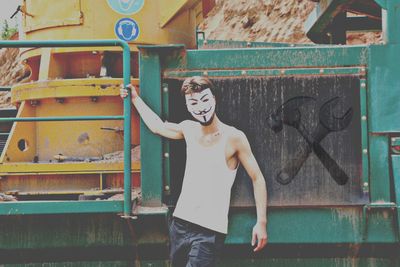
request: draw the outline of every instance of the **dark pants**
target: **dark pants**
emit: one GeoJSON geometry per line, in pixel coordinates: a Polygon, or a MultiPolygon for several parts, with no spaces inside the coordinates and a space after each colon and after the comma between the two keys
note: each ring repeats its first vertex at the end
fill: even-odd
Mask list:
{"type": "Polygon", "coordinates": [[[215,265],[215,261],[217,256],[221,250],[225,239],[225,235],[178,218],[173,217],[169,227],[170,237],[170,258],[173,267],[211,267],[215,265]]]}

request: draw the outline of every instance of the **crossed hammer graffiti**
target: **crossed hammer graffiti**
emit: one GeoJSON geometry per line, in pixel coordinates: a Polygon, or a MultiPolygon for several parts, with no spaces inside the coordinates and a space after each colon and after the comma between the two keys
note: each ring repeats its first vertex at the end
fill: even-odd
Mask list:
{"type": "Polygon", "coordinates": [[[297,151],[293,160],[287,162],[285,166],[278,173],[276,179],[280,184],[285,185],[289,184],[295,177],[311,153],[314,152],[323,165],[328,171],[337,184],[341,185],[345,185],[349,179],[347,175],[332,157],[326,151],[319,143],[330,133],[344,130],[351,122],[353,113],[353,109],[349,108],[343,115],[339,117],[334,114],[334,109],[341,98],[335,97],[327,101],[320,107],[319,114],[319,124],[311,135],[301,122],[301,113],[299,108],[306,103],[315,102],[315,98],[307,96],[297,96],[288,100],[283,104],[273,113],[268,117],[267,122],[271,129],[276,133],[280,132],[283,128],[283,124],[293,127],[300,133],[306,143],[297,151]]]}

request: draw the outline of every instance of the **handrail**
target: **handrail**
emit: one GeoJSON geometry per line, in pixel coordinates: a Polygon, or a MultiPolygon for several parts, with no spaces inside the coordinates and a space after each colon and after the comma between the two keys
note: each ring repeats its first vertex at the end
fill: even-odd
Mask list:
{"type": "MultiPolygon", "coordinates": [[[[122,119],[124,120],[124,209],[123,218],[129,218],[131,214],[131,99],[130,92],[128,89],[128,95],[124,100],[124,116],[100,116],[94,117],[90,116],[74,117],[25,118],[2,118],[0,121],[44,121],[79,120],[122,119]]],[[[11,48],[9,47],[17,48],[24,47],[28,48],[53,47],[90,47],[113,46],[120,46],[123,50],[123,82],[125,86],[131,83],[130,74],[130,47],[125,41],[119,40],[62,40],[58,41],[52,40],[46,41],[0,41],[0,48],[11,48]]]]}

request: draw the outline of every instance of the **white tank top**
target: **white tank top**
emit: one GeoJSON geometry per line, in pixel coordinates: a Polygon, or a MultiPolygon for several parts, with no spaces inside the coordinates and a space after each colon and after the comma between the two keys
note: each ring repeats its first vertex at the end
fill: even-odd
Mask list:
{"type": "Polygon", "coordinates": [[[181,193],[176,206],[173,216],[177,217],[209,229],[226,234],[228,226],[228,214],[230,201],[231,189],[238,169],[232,170],[227,166],[225,155],[225,149],[229,133],[234,128],[229,126],[222,126],[224,127],[218,142],[209,147],[201,146],[198,141],[198,136],[200,124],[192,122],[184,122],[183,131],[187,148],[187,157],[185,171],[181,193]]]}

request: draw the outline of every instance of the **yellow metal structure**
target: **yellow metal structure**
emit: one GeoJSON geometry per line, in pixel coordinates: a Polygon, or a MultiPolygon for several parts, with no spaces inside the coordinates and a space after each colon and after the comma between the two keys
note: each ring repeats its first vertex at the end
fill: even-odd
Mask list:
{"type": "MultiPolygon", "coordinates": [[[[0,158],[0,192],[17,192],[21,196],[33,196],[46,198],[49,194],[82,194],[87,191],[121,189],[123,184],[123,162],[122,158],[109,161],[99,160],[105,155],[123,151],[123,143],[122,120],[88,121],[15,122],[0,158]],[[60,158],[68,160],[62,162],[60,158]]],[[[138,31],[137,37],[129,43],[131,50],[131,69],[132,83],[138,86],[138,54],[137,45],[185,44],[189,49],[196,46],[196,27],[203,19],[202,6],[205,1],[209,4],[211,0],[71,0],[61,1],[39,0],[24,0],[22,5],[24,33],[20,34],[22,40],[61,40],[114,39],[121,38],[121,30],[117,25],[121,20],[128,19],[137,23],[138,31]],[[130,2],[132,4],[143,3],[137,8],[127,13],[121,12],[118,5],[130,2]]],[[[18,117],[107,116],[122,115],[123,111],[122,101],[119,95],[119,87],[122,82],[122,49],[115,47],[81,48],[31,48],[22,50],[22,61],[31,71],[30,82],[12,87],[12,101],[18,108],[18,117]]],[[[132,118],[132,147],[140,146],[139,127],[139,116],[133,111],[132,118]]],[[[132,163],[132,186],[140,186],[140,163],[136,157],[132,163]]]]}

